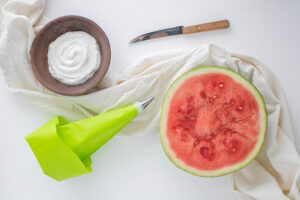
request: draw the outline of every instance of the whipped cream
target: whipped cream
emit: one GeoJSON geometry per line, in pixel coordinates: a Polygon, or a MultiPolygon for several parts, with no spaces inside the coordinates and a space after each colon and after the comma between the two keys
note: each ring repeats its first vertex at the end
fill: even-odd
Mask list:
{"type": "Polygon", "coordinates": [[[100,65],[100,53],[98,44],[94,37],[85,32],[79,31],[74,32],[68,32],[60,36],[54,41],[49,45],[48,54],[48,60],[49,70],[52,76],[59,81],[66,84],[71,85],[77,85],[83,83],[93,76],[93,75],[98,69],[100,65]]]}

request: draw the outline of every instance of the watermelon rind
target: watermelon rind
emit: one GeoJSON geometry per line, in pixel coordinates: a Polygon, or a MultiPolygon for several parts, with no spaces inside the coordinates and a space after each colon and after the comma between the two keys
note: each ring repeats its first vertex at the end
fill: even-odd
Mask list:
{"type": "Polygon", "coordinates": [[[239,170],[245,167],[251,163],[257,156],[261,150],[266,136],[268,119],[267,111],[264,99],[256,87],[248,80],[244,77],[238,73],[230,69],[222,67],[216,66],[205,66],[201,67],[197,67],[183,74],[174,81],[170,86],[167,91],[162,104],[159,126],[160,136],[163,149],[165,153],[169,159],[174,165],[183,170],[194,175],[205,177],[216,177],[225,175],[239,170]],[[254,149],[245,160],[239,163],[230,166],[226,166],[220,169],[214,170],[200,170],[188,165],[178,158],[177,158],[175,154],[170,147],[166,132],[169,106],[169,103],[177,89],[181,86],[184,81],[196,75],[204,74],[209,72],[218,73],[222,73],[228,75],[238,82],[246,87],[253,95],[257,101],[259,106],[260,116],[260,123],[261,130],[259,135],[258,140],[254,149]]]}

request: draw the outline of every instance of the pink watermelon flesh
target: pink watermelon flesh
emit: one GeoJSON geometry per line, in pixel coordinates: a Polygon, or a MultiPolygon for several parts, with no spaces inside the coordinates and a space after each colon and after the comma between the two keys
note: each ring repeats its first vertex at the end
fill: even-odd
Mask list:
{"type": "Polygon", "coordinates": [[[242,85],[227,75],[219,73],[209,73],[198,75],[188,79],[181,85],[175,93],[170,103],[169,112],[167,120],[167,136],[171,148],[177,157],[188,165],[201,170],[215,170],[244,161],[254,148],[257,142],[260,131],[260,122],[259,107],[254,96],[242,85]]]}

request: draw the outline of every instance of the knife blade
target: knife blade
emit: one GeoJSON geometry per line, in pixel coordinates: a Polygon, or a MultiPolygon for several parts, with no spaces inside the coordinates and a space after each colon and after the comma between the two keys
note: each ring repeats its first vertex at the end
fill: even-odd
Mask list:
{"type": "Polygon", "coordinates": [[[190,26],[177,26],[173,28],[169,28],[151,32],[141,35],[135,38],[130,41],[130,44],[134,43],[151,39],[169,36],[183,34],[188,34],[202,32],[215,30],[228,28],[230,26],[230,22],[227,20],[221,20],[219,21],[211,22],[207,23],[190,26]]]}

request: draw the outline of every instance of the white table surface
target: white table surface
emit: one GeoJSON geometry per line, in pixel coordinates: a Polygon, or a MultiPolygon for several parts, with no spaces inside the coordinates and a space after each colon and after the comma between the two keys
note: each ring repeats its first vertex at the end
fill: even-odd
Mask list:
{"type": "MultiPolygon", "coordinates": [[[[218,0],[129,0],[125,1],[109,0],[52,0],[47,3],[45,14],[49,19],[70,14],[82,15],[91,18],[101,26],[107,34],[111,44],[112,50],[111,68],[116,70],[129,60],[139,55],[157,50],[192,47],[198,46],[211,41],[231,51],[256,57],[266,64],[276,75],[285,91],[295,126],[296,140],[300,143],[300,123],[296,123],[300,117],[300,89],[299,82],[300,66],[299,62],[300,52],[300,22],[300,0],[290,0],[282,1],[278,0],[226,1],[218,0]],[[128,41],[137,35],[158,29],[172,27],[178,25],[192,25],[204,22],[228,18],[231,23],[231,29],[183,36],[175,36],[151,41],[129,46],[128,41]]],[[[158,132],[143,137],[114,138],[92,156],[93,160],[93,172],[67,181],[57,182],[44,175],[24,138],[28,134],[55,116],[33,105],[28,99],[8,91],[1,76],[0,81],[0,119],[1,123],[0,144],[0,200],[19,199],[42,200],[122,199],[165,200],[234,199],[233,195],[227,188],[224,177],[214,178],[203,178],[194,176],[178,169],[168,160],[162,150],[158,132]]]]}

